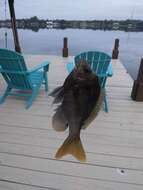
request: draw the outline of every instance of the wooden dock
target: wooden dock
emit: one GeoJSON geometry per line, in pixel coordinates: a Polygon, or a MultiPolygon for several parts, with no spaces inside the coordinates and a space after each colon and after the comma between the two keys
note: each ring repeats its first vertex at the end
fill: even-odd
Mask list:
{"type": "MultiPolygon", "coordinates": [[[[133,102],[130,97],[133,81],[119,61],[113,61],[114,76],[108,80],[107,91],[109,103],[109,113],[107,114],[102,110],[96,120],[87,129],[82,131],[81,138],[87,154],[87,163],[80,163],[70,156],[65,157],[61,160],[55,160],[54,155],[56,151],[62,143],[68,134],[68,131],[62,133],[58,133],[53,130],[51,126],[51,120],[53,112],[52,102],[52,98],[46,95],[43,88],[40,92],[39,96],[30,109],[25,110],[25,100],[20,98],[12,97],[8,97],[5,103],[0,106],[0,190],[41,190],[45,189],[58,190],[143,190],[143,103],[133,102]]],[[[72,58],[65,59],[57,56],[26,56],[29,68],[43,60],[51,60],[49,76],[49,92],[58,85],[62,84],[67,75],[66,66],[66,62],[72,58]]],[[[0,95],[4,91],[5,85],[4,81],[0,77],[0,95]]]]}

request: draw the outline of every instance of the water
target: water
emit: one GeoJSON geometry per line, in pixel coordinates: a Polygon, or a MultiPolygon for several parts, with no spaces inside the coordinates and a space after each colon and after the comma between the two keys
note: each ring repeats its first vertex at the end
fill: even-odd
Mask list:
{"type": "MultiPolygon", "coordinates": [[[[81,52],[89,50],[94,50],[106,52],[111,55],[114,43],[115,38],[120,38],[120,53],[119,57],[129,73],[134,80],[136,78],[141,57],[143,54],[143,32],[132,32],[128,33],[123,31],[104,31],[98,30],[76,29],[64,29],[66,30],[58,29],[41,29],[37,32],[30,30],[26,30],[18,29],[19,37],[22,50],[24,54],[45,54],[62,55],[63,38],[68,36],[69,42],[69,55],[75,55],[81,52]]],[[[8,33],[8,48],[13,50],[13,40],[12,33],[11,29],[6,29],[8,33]]],[[[0,48],[5,48],[4,41],[4,33],[5,29],[0,29],[0,48]]]]}

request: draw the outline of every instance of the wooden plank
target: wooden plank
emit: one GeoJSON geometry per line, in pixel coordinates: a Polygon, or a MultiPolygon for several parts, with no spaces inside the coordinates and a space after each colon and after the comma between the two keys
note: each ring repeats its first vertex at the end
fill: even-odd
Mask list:
{"type": "MultiPolygon", "coordinates": [[[[143,130],[138,130],[129,128],[125,128],[124,130],[124,127],[118,128],[118,125],[114,125],[114,127],[107,128],[106,125],[107,124],[98,123],[98,124],[96,127],[96,128],[93,126],[87,130],[85,135],[90,138],[92,138],[97,135],[104,136],[121,138],[129,138],[133,139],[139,137],[137,138],[142,138],[143,133],[142,135],[143,130]]],[[[59,134],[55,132],[52,128],[36,128],[24,127],[14,126],[10,125],[10,126],[5,125],[1,125],[0,129],[0,133],[3,134],[8,134],[25,136],[25,135],[29,136],[33,135],[41,138],[45,137],[46,138],[51,137],[55,137],[59,135],[59,134]]],[[[64,133],[67,135],[68,135],[68,131],[67,129],[64,133]]]]}
{"type": "Polygon", "coordinates": [[[44,173],[46,174],[50,174],[54,173],[58,175],[71,176],[79,178],[90,179],[95,180],[93,179],[98,179],[111,181],[115,182],[117,181],[121,183],[121,182],[133,184],[138,184],[143,185],[143,182],[141,182],[143,171],[139,171],[135,170],[127,169],[124,170],[124,175],[122,175],[118,172],[117,168],[113,168],[108,166],[106,167],[101,165],[101,166],[94,165],[84,164],[69,162],[63,162],[55,160],[54,161],[49,159],[33,158],[15,155],[12,155],[0,154],[0,158],[1,164],[0,162],[0,167],[5,167],[16,168],[33,171],[33,173],[36,172],[44,173]]]}
{"type": "MultiPolygon", "coordinates": [[[[46,125],[44,124],[48,123],[49,117],[47,116],[52,116],[53,113],[51,111],[44,115],[45,116],[39,115],[29,115],[27,112],[26,117],[26,121],[25,119],[25,115],[18,114],[15,112],[14,112],[10,114],[9,113],[9,117],[5,117],[7,116],[7,113],[5,113],[1,112],[0,117],[0,121],[3,123],[8,124],[25,125],[32,125],[30,126],[39,125],[37,126],[46,125]]],[[[131,123],[136,125],[143,125],[142,113],[136,113],[130,112],[126,114],[123,112],[115,112],[110,111],[108,114],[104,112],[100,112],[100,113],[96,119],[95,121],[103,121],[117,123],[124,123],[130,125],[131,123]]]]}
{"type": "MultiPolygon", "coordinates": [[[[96,152],[87,152],[87,162],[84,164],[86,164],[105,167],[122,168],[127,169],[139,170],[143,171],[143,165],[142,161],[143,157],[134,157],[137,155],[130,155],[130,157],[125,155],[121,155],[122,152],[119,153],[121,154],[114,154],[110,152],[109,153],[105,153],[98,149],[94,151],[96,152]]],[[[34,157],[32,158],[50,159],[54,159],[54,155],[56,151],[56,148],[48,146],[46,147],[30,146],[26,145],[18,144],[1,143],[0,148],[0,155],[3,154],[7,155],[8,158],[10,154],[11,155],[16,155],[25,157],[30,158],[34,157]],[[48,149],[48,153],[47,151],[48,149]]],[[[72,161],[75,163],[79,163],[73,157],[69,156],[68,157],[64,157],[62,160],[67,161],[65,162],[72,161]]]]}
{"type": "Polygon", "coordinates": [[[57,190],[55,189],[46,187],[45,189],[45,187],[41,187],[37,185],[37,186],[35,185],[27,184],[14,181],[12,181],[0,179],[0,189],[3,190],[46,190],[44,189],[51,190],[57,190]]]}
{"type": "MultiPolygon", "coordinates": [[[[143,140],[142,132],[133,130],[127,131],[120,130],[122,131],[116,130],[103,128],[103,129],[98,126],[96,129],[92,127],[94,129],[87,129],[87,131],[82,130],[82,136],[87,139],[87,142],[91,141],[94,143],[103,143],[107,140],[108,142],[112,141],[110,142],[114,141],[114,145],[125,145],[130,146],[135,140],[134,146],[141,147],[142,147],[142,143],[139,142],[143,140]],[[137,146],[138,142],[140,146],[137,146]],[[101,141],[99,140],[102,139],[101,141]]],[[[62,134],[60,134],[56,132],[52,129],[52,127],[45,130],[40,130],[32,128],[24,128],[12,127],[8,127],[2,126],[4,127],[0,127],[0,131],[3,136],[1,139],[1,140],[5,138],[10,140],[12,137],[16,139],[17,136],[26,139],[26,142],[32,136],[36,139],[45,139],[45,140],[49,139],[53,139],[62,140],[68,136],[68,130],[62,134]]]]}
{"type": "MultiPolygon", "coordinates": [[[[108,188],[109,187],[115,188],[115,187],[120,190],[121,189],[134,190],[132,189],[141,190],[142,187],[143,188],[142,184],[130,183],[123,179],[123,181],[125,182],[121,183],[118,178],[117,181],[111,180],[112,181],[103,179],[105,176],[109,176],[109,173],[105,171],[104,176],[102,174],[102,179],[96,177],[91,179],[89,178],[83,178],[79,176],[76,176],[64,175],[60,173],[48,172],[35,171],[22,169],[20,168],[15,168],[4,166],[0,166],[0,177],[1,179],[5,179],[11,181],[15,181],[21,183],[27,183],[27,182],[33,185],[43,186],[48,188],[51,187],[57,189],[67,190],[68,189],[70,190],[77,189],[75,190],[88,189],[94,190],[96,186],[103,190],[108,188]]],[[[120,179],[125,178],[121,174],[120,179]]],[[[114,175],[119,175],[116,171],[114,175]]],[[[132,181],[138,181],[139,179],[134,180],[132,181]]],[[[134,176],[131,176],[131,180],[132,178],[134,176]]]]}
{"type": "MultiPolygon", "coordinates": [[[[141,150],[141,149],[134,147],[116,146],[108,144],[100,144],[92,145],[92,147],[87,146],[85,143],[84,146],[85,146],[86,145],[86,151],[88,153],[94,154],[95,153],[106,154],[118,156],[124,157],[128,157],[143,158],[143,154],[141,150]]],[[[28,147],[29,146],[35,148],[33,147],[40,148],[44,148],[48,150],[52,148],[53,150],[52,149],[53,155],[59,146],[56,145],[51,143],[49,144],[48,145],[48,141],[46,145],[44,144],[33,144],[29,142],[21,142],[16,140],[10,141],[6,139],[5,141],[0,141],[1,151],[4,152],[10,149],[9,148],[9,147],[17,145],[22,146],[28,147]],[[6,143],[6,149],[4,149],[6,143]]]]}
{"type": "MultiPolygon", "coordinates": [[[[124,147],[142,149],[143,147],[143,137],[134,136],[136,135],[134,134],[130,135],[127,137],[114,136],[100,135],[86,135],[86,132],[82,131],[81,135],[83,143],[84,141],[86,146],[87,144],[87,147],[92,148],[92,145],[105,145],[105,144],[114,146],[119,147],[124,147]]],[[[55,136],[50,134],[50,132],[48,136],[48,133],[44,135],[39,135],[27,134],[25,135],[18,133],[15,132],[15,134],[3,133],[0,139],[0,141],[5,141],[5,139],[9,139],[6,141],[11,142],[20,142],[24,141],[28,143],[37,145],[42,144],[46,145],[48,143],[53,144],[56,146],[58,145],[59,147],[59,143],[63,143],[62,142],[68,135],[67,133],[57,134],[55,132],[55,136]],[[32,135],[32,139],[31,137],[32,135]]]]}
{"type": "MultiPolygon", "coordinates": [[[[92,154],[96,153],[100,153],[111,154],[118,156],[118,155],[125,156],[130,156],[132,157],[143,158],[142,147],[133,146],[117,145],[116,145],[109,143],[103,144],[105,143],[99,142],[95,143],[91,143],[82,137],[83,144],[87,153],[92,153],[92,154]]],[[[59,148],[60,144],[64,141],[61,139],[48,138],[46,139],[38,139],[34,137],[33,136],[33,141],[30,137],[28,138],[18,137],[14,136],[14,137],[5,138],[6,136],[0,141],[2,148],[1,146],[1,151],[6,151],[7,149],[4,150],[3,148],[4,144],[13,144],[14,147],[16,144],[34,147],[47,149],[48,152],[49,150],[49,149],[53,148],[52,153],[53,157],[56,151],[59,148]]]]}
{"type": "MultiPolygon", "coordinates": [[[[25,104],[25,101],[21,101],[21,99],[14,101],[14,99],[7,98],[9,99],[2,105],[1,105],[0,109],[4,114],[4,112],[9,113],[11,113],[14,109],[15,111],[15,104],[17,104],[17,108],[19,112],[19,114],[26,114],[35,115],[33,114],[46,115],[44,116],[48,115],[49,111],[49,109],[53,109],[52,104],[52,99],[50,99],[48,98],[46,102],[44,98],[43,100],[43,102],[37,100],[35,104],[33,105],[31,109],[27,110],[26,111],[22,104],[25,104]]],[[[129,99],[128,100],[116,98],[115,100],[115,97],[111,99],[111,98],[108,93],[109,106],[110,108],[109,112],[113,110],[114,109],[118,110],[120,112],[122,109],[122,112],[126,112],[126,111],[130,112],[134,112],[136,113],[140,112],[143,113],[142,104],[138,102],[134,102],[129,99]]]]}

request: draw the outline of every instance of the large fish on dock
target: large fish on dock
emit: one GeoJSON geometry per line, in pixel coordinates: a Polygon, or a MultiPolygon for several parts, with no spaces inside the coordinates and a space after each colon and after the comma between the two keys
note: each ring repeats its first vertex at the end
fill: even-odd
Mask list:
{"type": "Polygon", "coordinates": [[[100,87],[98,78],[93,72],[87,62],[81,60],[75,67],[73,71],[69,75],[64,82],[63,86],[56,88],[50,95],[54,97],[54,103],[60,103],[57,108],[52,120],[53,128],[58,131],[63,131],[69,127],[69,134],[67,138],[62,145],[58,150],[55,156],[58,160],[65,155],[70,154],[74,156],[78,160],[83,162],[86,161],[86,157],[84,149],[82,143],[80,139],[80,130],[85,127],[95,118],[97,114],[100,109],[102,101],[102,91],[100,87]]]}

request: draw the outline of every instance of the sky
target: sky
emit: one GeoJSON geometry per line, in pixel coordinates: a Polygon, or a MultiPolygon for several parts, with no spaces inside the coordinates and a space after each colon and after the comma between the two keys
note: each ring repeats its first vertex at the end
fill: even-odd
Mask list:
{"type": "MultiPolygon", "coordinates": [[[[33,16],[37,16],[40,18],[53,19],[82,20],[103,19],[126,19],[130,18],[137,19],[143,19],[143,0],[33,0],[15,0],[15,4],[16,16],[18,18],[28,18],[33,16]]],[[[4,1],[6,0],[0,0],[0,19],[4,19],[4,1]]],[[[9,15],[9,9],[7,8],[8,15],[9,15]]]]}

